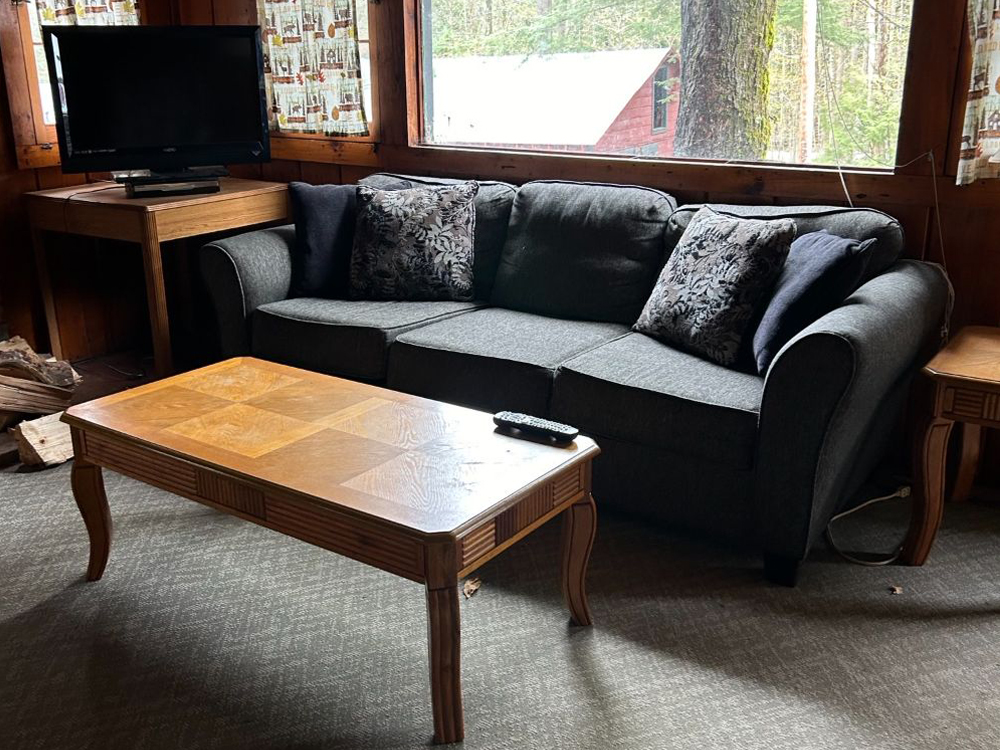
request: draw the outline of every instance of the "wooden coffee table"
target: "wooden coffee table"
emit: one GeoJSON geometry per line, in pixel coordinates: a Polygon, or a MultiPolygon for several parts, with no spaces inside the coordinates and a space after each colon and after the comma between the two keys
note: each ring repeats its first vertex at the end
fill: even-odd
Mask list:
{"type": "Polygon", "coordinates": [[[520,440],[496,432],[489,414],[250,358],[237,358],[70,408],[63,418],[72,428],[75,456],[71,485],[90,537],[89,581],[101,578],[109,555],[112,524],[101,473],[103,467],[425,585],[435,740],[454,743],[465,736],[460,676],[459,579],[562,513],[562,588],[573,622],[584,626],[592,622],[585,592],[585,573],[596,529],[596,509],[591,494],[591,463],[600,449],[585,436],[563,448],[520,440]]]}

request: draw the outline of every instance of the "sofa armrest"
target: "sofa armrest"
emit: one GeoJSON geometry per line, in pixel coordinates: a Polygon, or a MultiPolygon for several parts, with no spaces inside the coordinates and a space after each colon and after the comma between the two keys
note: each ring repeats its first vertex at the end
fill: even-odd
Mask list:
{"type": "Polygon", "coordinates": [[[238,356],[250,353],[249,317],[261,305],[287,298],[291,275],[291,251],[295,238],[294,225],[280,227],[256,231],[214,241],[204,246],[200,254],[201,271],[215,311],[222,353],[224,357],[238,356]]]}
{"type": "Polygon", "coordinates": [[[890,418],[880,409],[939,346],[949,298],[949,283],[938,267],[915,261],[900,261],[858,289],[841,306],[803,330],[780,351],[766,377],[759,426],[755,496],[765,555],[802,560],[851,490],[852,471],[878,419],[890,418]]]}

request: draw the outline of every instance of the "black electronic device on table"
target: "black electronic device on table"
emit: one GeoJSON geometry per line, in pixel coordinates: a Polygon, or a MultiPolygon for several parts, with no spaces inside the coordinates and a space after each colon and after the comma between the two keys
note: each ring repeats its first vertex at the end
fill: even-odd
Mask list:
{"type": "Polygon", "coordinates": [[[63,173],[116,172],[116,180],[125,184],[128,197],[215,192],[219,190],[218,177],[228,174],[221,165],[270,161],[268,114],[260,31],[258,26],[46,26],[44,35],[63,173]]]}
{"type": "Polygon", "coordinates": [[[577,428],[560,423],[516,412],[503,411],[495,414],[493,420],[496,425],[505,430],[514,430],[533,437],[546,438],[558,443],[568,443],[572,441],[578,436],[579,432],[577,428]]]}

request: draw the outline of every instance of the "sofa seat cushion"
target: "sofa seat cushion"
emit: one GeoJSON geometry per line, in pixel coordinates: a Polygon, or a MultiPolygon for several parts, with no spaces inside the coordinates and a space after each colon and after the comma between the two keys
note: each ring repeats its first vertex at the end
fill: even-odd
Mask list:
{"type": "Polygon", "coordinates": [[[360,301],[295,298],[262,305],[252,315],[252,351],[255,356],[334,375],[373,381],[385,380],[388,348],[398,335],[423,325],[475,309],[478,303],[446,301],[415,302],[401,301],[360,301]]]}
{"type": "Polygon", "coordinates": [[[735,371],[667,346],[640,333],[632,333],[579,355],[563,364],[556,375],[552,399],[551,418],[573,425],[599,439],[603,436],[659,448],[681,456],[689,456],[737,470],[753,467],[759,414],[764,382],[760,376],[735,371]]]}
{"type": "Polygon", "coordinates": [[[513,410],[541,416],[547,414],[554,369],[566,360],[627,333],[627,327],[619,324],[557,319],[497,308],[489,308],[445,320],[407,333],[399,337],[391,348],[388,381],[389,388],[491,411],[513,410]]]}

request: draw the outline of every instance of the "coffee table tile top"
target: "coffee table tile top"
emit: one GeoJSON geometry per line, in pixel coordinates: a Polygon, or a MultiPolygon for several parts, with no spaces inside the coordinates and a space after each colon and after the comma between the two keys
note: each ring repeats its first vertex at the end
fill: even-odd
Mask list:
{"type": "Polygon", "coordinates": [[[177,386],[171,386],[158,391],[159,397],[155,399],[131,398],[110,403],[104,407],[105,419],[115,422],[129,421],[135,431],[149,436],[189,418],[194,414],[206,414],[230,405],[231,401],[177,386]]]}
{"type": "Polygon", "coordinates": [[[418,448],[449,433],[461,432],[467,425],[462,418],[440,411],[374,398],[344,411],[352,413],[342,416],[335,414],[322,421],[331,428],[405,449],[418,448]],[[368,406],[362,412],[357,409],[362,406],[368,406]]]}
{"type": "Polygon", "coordinates": [[[224,450],[232,451],[248,457],[255,458],[299,440],[323,429],[320,425],[240,403],[233,403],[221,408],[186,420],[167,428],[167,432],[179,434],[224,450]]]}
{"type": "Polygon", "coordinates": [[[269,391],[243,403],[299,419],[320,423],[327,417],[334,417],[345,414],[364,403],[373,400],[363,392],[346,390],[335,385],[323,386],[310,380],[300,380],[299,382],[269,391]]]}
{"type": "Polygon", "coordinates": [[[300,378],[253,366],[241,367],[236,366],[213,372],[198,371],[179,376],[177,383],[183,387],[232,401],[245,401],[262,395],[280,388],[302,382],[300,378]]]}
{"type": "Polygon", "coordinates": [[[539,477],[556,472],[597,448],[589,438],[581,437],[568,447],[541,446],[497,433],[489,414],[251,358],[237,358],[71,408],[65,418],[73,426],[134,438],[151,447],[190,462],[223,469],[314,500],[328,501],[428,534],[456,532],[539,477]]]}

